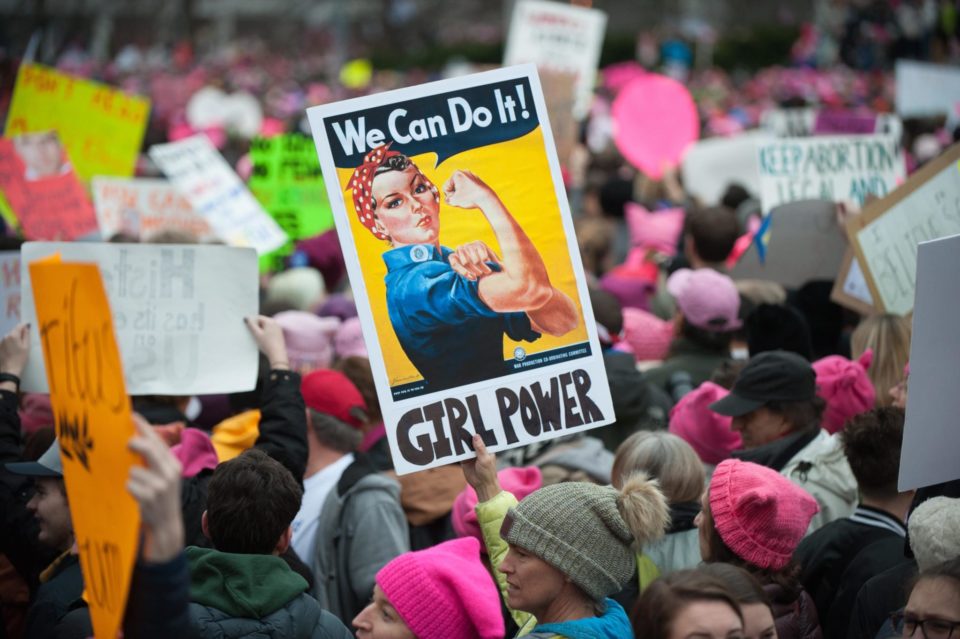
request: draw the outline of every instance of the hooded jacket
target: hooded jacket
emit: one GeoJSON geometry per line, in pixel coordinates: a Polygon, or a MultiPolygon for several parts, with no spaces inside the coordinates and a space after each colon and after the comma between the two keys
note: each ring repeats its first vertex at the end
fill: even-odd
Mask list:
{"type": "Polygon", "coordinates": [[[291,570],[283,560],[271,555],[237,554],[190,546],[186,552],[190,570],[190,622],[196,636],[229,639],[274,637],[288,639],[348,639],[352,636],[343,625],[306,593],[307,582],[291,570]]]}
{"type": "Polygon", "coordinates": [[[536,626],[530,634],[525,636],[533,639],[553,639],[557,638],[572,639],[630,639],[634,637],[633,631],[627,615],[622,606],[615,601],[609,598],[604,601],[606,608],[601,616],[558,623],[543,624],[536,626]]]}

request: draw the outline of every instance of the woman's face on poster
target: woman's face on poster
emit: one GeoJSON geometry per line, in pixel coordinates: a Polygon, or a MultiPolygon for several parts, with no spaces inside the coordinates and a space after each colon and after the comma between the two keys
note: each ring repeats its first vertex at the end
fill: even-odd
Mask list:
{"type": "Polygon", "coordinates": [[[28,171],[34,179],[59,175],[61,169],[63,156],[62,146],[55,132],[46,132],[44,133],[26,134],[14,138],[17,151],[26,166],[28,171]]]}
{"type": "Polygon", "coordinates": [[[419,244],[435,244],[439,239],[439,205],[434,191],[424,177],[414,165],[410,164],[402,171],[392,170],[378,174],[373,180],[372,191],[377,230],[389,237],[393,246],[419,244]]]}

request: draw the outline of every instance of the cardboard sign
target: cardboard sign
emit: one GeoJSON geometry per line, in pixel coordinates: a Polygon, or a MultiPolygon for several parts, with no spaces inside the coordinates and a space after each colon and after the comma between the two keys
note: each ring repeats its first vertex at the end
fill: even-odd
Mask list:
{"type": "Polygon", "coordinates": [[[576,98],[576,75],[571,72],[560,72],[543,69],[539,72],[552,133],[556,145],[558,158],[562,166],[569,167],[570,157],[578,142],[580,127],[574,115],[574,109],[576,98]]]}
{"type": "Polygon", "coordinates": [[[759,148],[759,161],[762,208],[765,214],[775,207],[785,203],[802,200],[819,199],[835,202],[850,201],[862,206],[868,194],[884,197],[906,178],[905,163],[901,148],[894,136],[867,136],[827,136],[807,138],[786,138],[763,144],[759,148]]]}
{"type": "Polygon", "coordinates": [[[693,99],[686,87],[672,78],[655,74],[648,74],[631,81],[619,94],[612,104],[612,115],[615,122],[614,142],[621,153],[631,164],[653,179],[660,180],[666,167],[678,167],[686,151],[699,138],[700,128],[699,117],[693,99]]]}
{"type": "Polygon", "coordinates": [[[299,240],[317,235],[334,227],[332,214],[315,148],[310,138],[299,134],[287,134],[270,138],[255,138],[251,144],[250,156],[253,166],[248,185],[254,196],[279,225],[291,240],[299,240]]]}
{"type": "Polygon", "coordinates": [[[921,242],[960,233],[960,144],[957,144],[913,174],[906,183],[884,199],[872,202],[858,215],[848,221],[847,232],[863,270],[876,306],[884,312],[905,315],[913,310],[917,254],[917,245],[921,242]]]}
{"type": "Polygon", "coordinates": [[[78,180],[70,161],[56,133],[49,131],[22,135],[12,138],[0,138],[0,188],[8,205],[18,221],[26,238],[41,240],[69,240],[97,234],[97,225],[94,210],[84,189],[78,180]]]}
{"type": "MultiPolygon", "coordinates": [[[[114,324],[126,378],[127,391],[131,394],[189,395],[246,391],[255,387],[258,365],[257,348],[242,319],[258,312],[258,276],[256,256],[252,250],[220,246],[77,243],[28,243],[20,250],[25,263],[57,253],[67,260],[99,263],[114,316],[114,324]]],[[[34,331],[30,357],[22,379],[22,387],[27,391],[48,392],[38,336],[34,331]]],[[[22,284],[22,314],[24,321],[32,322],[35,285],[27,278],[22,284]]]]}
{"type": "Polygon", "coordinates": [[[956,330],[960,304],[960,236],[955,235],[918,244],[916,271],[916,304],[912,319],[913,325],[910,358],[909,398],[907,402],[898,486],[901,492],[960,478],[960,458],[956,455],[960,442],[960,430],[957,426],[956,416],[960,407],[960,395],[956,391],[957,365],[960,360],[960,336],[956,330]]]}
{"type": "Polygon", "coordinates": [[[762,131],[751,131],[732,137],[719,137],[700,140],[691,146],[683,158],[682,173],[684,187],[688,193],[708,206],[718,205],[727,187],[737,182],[755,196],[760,194],[759,162],[758,149],[760,144],[774,139],[769,133],[762,131]]]}
{"type": "Polygon", "coordinates": [[[38,337],[38,357],[42,357],[50,374],[47,380],[60,448],[64,479],[92,625],[96,637],[116,637],[124,615],[133,566],[136,557],[140,519],[139,507],[125,486],[131,467],[140,461],[126,446],[134,432],[130,404],[124,385],[124,375],[112,324],[111,311],[97,265],[43,261],[29,263],[30,278],[36,286],[34,336],[38,337]]]}
{"type": "MultiPolygon", "coordinates": [[[[536,0],[522,0],[515,5],[504,55],[504,66],[526,63],[535,63],[539,69],[556,73],[571,73],[575,82],[575,102],[572,113],[575,119],[581,120],[588,114],[593,95],[593,86],[599,62],[607,18],[603,11],[565,4],[536,0]]],[[[551,120],[555,116],[551,110],[551,120]]]]}
{"type": "Polygon", "coordinates": [[[118,233],[123,233],[136,238],[147,240],[163,231],[177,231],[187,233],[202,242],[217,239],[206,220],[195,213],[189,202],[166,180],[156,179],[124,179],[97,177],[92,180],[93,199],[102,238],[108,239],[118,233]]]}
{"type": "Polygon", "coordinates": [[[397,473],[403,474],[472,457],[471,435],[480,433],[492,450],[503,450],[608,424],[614,417],[575,235],[549,127],[545,127],[545,104],[534,66],[522,65],[308,109],[308,113],[361,321],[397,473]],[[464,258],[477,269],[463,273],[454,268],[464,258]]]}
{"type": "Polygon", "coordinates": [[[835,280],[834,286],[831,291],[830,299],[836,303],[863,315],[872,315],[877,313],[867,282],[852,247],[848,247],[835,280]]]}
{"type": "Polygon", "coordinates": [[[896,88],[895,92],[896,110],[902,117],[913,117],[946,116],[954,121],[960,116],[960,68],[954,65],[941,65],[908,60],[896,60],[895,75],[896,88]]]}
{"type": "Polygon", "coordinates": [[[106,85],[64,74],[50,68],[34,64],[25,63],[20,66],[6,123],[6,136],[51,130],[57,130],[67,149],[80,179],[86,181],[97,175],[128,177],[133,174],[145,131],[150,109],[149,99],[131,95],[106,85]]]}
{"type": "Polygon", "coordinates": [[[0,335],[7,335],[20,321],[21,292],[20,275],[20,251],[2,251],[0,255],[0,335]]]}
{"type": "Polygon", "coordinates": [[[756,244],[752,244],[729,274],[735,279],[762,279],[777,282],[788,288],[796,288],[811,280],[834,280],[847,247],[847,241],[843,230],[837,223],[834,204],[815,200],[789,203],[779,206],[770,213],[769,229],[770,233],[764,261],[760,261],[756,244]]]}
{"type": "Polygon", "coordinates": [[[288,239],[285,233],[265,211],[205,135],[200,134],[176,142],[155,145],[150,148],[149,155],[198,214],[205,218],[218,237],[230,245],[253,248],[261,255],[282,247],[288,239]]]}

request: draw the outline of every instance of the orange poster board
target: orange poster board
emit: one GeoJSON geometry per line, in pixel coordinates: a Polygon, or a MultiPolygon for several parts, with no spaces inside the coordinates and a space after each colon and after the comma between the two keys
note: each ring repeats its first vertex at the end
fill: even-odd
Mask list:
{"type": "Polygon", "coordinates": [[[140,516],[137,503],[124,487],[132,465],[140,463],[139,457],[128,450],[127,443],[135,432],[109,305],[97,264],[63,263],[56,257],[30,263],[29,267],[35,293],[34,302],[62,458],[66,488],[95,636],[99,639],[115,639],[123,618],[133,565],[136,557],[140,516]]]}

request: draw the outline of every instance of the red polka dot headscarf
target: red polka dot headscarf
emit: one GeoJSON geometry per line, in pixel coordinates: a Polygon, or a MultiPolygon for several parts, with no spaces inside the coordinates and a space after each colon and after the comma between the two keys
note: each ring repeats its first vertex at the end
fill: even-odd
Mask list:
{"type": "MultiPolygon", "coordinates": [[[[387,236],[376,229],[372,190],[372,185],[377,169],[383,165],[389,158],[404,154],[389,149],[391,142],[374,148],[365,155],[363,163],[356,168],[347,186],[352,192],[355,210],[361,223],[379,239],[390,240],[387,236]]],[[[428,188],[432,191],[435,201],[439,202],[439,191],[424,174],[420,172],[421,177],[428,188]]]]}

